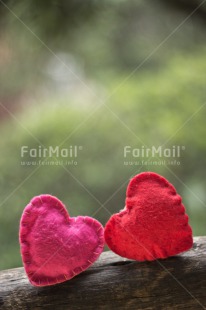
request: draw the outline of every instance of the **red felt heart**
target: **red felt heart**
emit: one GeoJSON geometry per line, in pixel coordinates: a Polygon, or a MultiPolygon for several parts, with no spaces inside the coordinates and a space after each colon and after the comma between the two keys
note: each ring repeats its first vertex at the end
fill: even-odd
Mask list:
{"type": "Polygon", "coordinates": [[[166,179],[155,173],[149,172],[144,172],[134,177],[130,182],[127,189],[126,200],[126,208],[119,213],[113,215],[106,224],[105,231],[105,240],[110,249],[119,255],[127,258],[140,261],[149,260],[153,260],[161,258],[166,258],[187,250],[191,248],[193,243],[191,227],[188,224],[188,217],[185,213],[185,209],[180,196],[177,194],[175,189],[166,179]]]}
{"type": "Polygon", "coordinates": [[[36,286],[45,286],[63,282],[72,278],[86,269],[98,258],[102,251],[104,245],[103,228],[101,224],[93,218],[80,216],[73,218],[69,217],[68,213],[62,202],[55,197],[48,195],[42,195],[32,199],[25,209],[22,216],[20,226],[20,241],[22,258],[26,272],[31,283],[36,286]]]}

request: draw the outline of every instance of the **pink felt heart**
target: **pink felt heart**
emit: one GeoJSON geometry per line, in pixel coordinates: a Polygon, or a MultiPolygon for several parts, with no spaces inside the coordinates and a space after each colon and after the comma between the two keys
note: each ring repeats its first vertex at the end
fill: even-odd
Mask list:
{"type": "Polygon", "coordinates": [[[82,216],[71,218],[62,202],[55,197],[48,195],[40,195],[32,199],[25,209],[22,216],[20,226],[20,242],[22,259],[28,277],[31,283],[36,286],[45,286],[63,282],[72,278],[86,269],[97,260],[103,250],[104,244],[104,231],[102,225],[96,220],[90,217],[82,216]]]}

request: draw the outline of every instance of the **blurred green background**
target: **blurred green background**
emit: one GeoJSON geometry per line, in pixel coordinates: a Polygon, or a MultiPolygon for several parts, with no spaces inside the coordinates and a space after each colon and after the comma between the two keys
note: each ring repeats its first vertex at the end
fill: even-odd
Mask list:
{"type": "Polygon", "coordinates": [[[18,2],[10,0],[0,4],[0,198],[0,269],[22,266],[21,258],[19,253],[18,232],[20,217],[25,206],[33,196],[45,193],[55,195],[67,205],[70,215],[85,215],[94,216],[104,224],[109,218],[111,213],[117,212],[124,207],[125,191],[130,177],[142,171],[154,171],[164,176],[173,183],[183,198],[190,220],[194,235],[206,235],[205,223],[206,217],[205,191],[206,139],[205,123],[206,115],[206,39],[206,4],[195,10],[202,1],[166,1],[149,0],[143,1],[81,0],[37,1],[28,0],[18,2]],[[23,165],[22,161],[39,161],[28,156],[21,158],[21,147],[37,148],[59,145],[63,148],[78,147],[78,158],[70,158],[70,164],[42,165],[23,165]],[[167,162],[159,165],[149,162],[149,158],[144,158],[144,165],[138,164],[131,154],[125,159],[131,163],[126,165],[123,151],[125,146],[135,148],[161,146],[168,148],[175,146],[183,147],[179,164],[172,162],[174,158],[167,158],[167,162]]]}

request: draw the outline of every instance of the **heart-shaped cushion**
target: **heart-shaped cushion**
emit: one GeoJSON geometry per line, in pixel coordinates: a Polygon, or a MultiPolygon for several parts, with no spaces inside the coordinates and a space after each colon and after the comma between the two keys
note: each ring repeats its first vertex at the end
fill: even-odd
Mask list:
{"type": "Polygon", "coordinates": [[[94,219],[86,216],[70,217],[63,203],[55,197],[48,195],[40,195],[32,199],[25,209],[22,216],[20,226],[20,237],[21,253],[24,266],[29,279],[32,284],[36,286],[45,286],[63,282],[72,278],[88,268],[99,256],[103,250],[104,244],[104,231],[102,225],[94,219]]]}
{"type": "Polygon", "coordinates": [[[193,243],[191,227],[188,224],[188,217],[185,213],[185,209],[181,198],[176,192],[175,188],[163,177],[153,172],[144,172],[134,177],[130,182],[127,189],[126,200],[126,207],[119,213],[113,215],[106,224],[105,231],[105,240],[110,249],[119,255],[127,258],[140,261],[162,259],[172,256],[191,248],[193,243]]]}

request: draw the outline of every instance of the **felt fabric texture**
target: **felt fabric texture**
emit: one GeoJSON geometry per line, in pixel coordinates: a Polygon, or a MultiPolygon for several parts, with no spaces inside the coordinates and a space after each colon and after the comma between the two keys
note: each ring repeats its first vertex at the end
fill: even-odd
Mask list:
{"type": "Polygon", "coordinates": [[[72,278],[86,269],[95,262],[103,250],[104,244],[104,230],[101,224],[96,220],[87,216],[70,217],[63,203],[55,197],[48,195],[42,195],[34,197],[24,210],[20,224],[20,231],[19,236],[23,263],[28,277],[31,283],[35,286],[47,286],[63,282],[72,278]]]}
{"type": "Polygon", "coordinates": [[[105,231],[105,240],[110,249],[120,256],[140,261],[162,259],[178,254],[191,248],[193,244],[192,230],[188,223],[188,217],[185,213],[185,209],[181,197],[177,194],[175,189],[164,177],[152,172],[144,172],[132,178],[127,188],[126,199],[126,208],[119,213],[113,215],[106,224],[105,231]]]}

